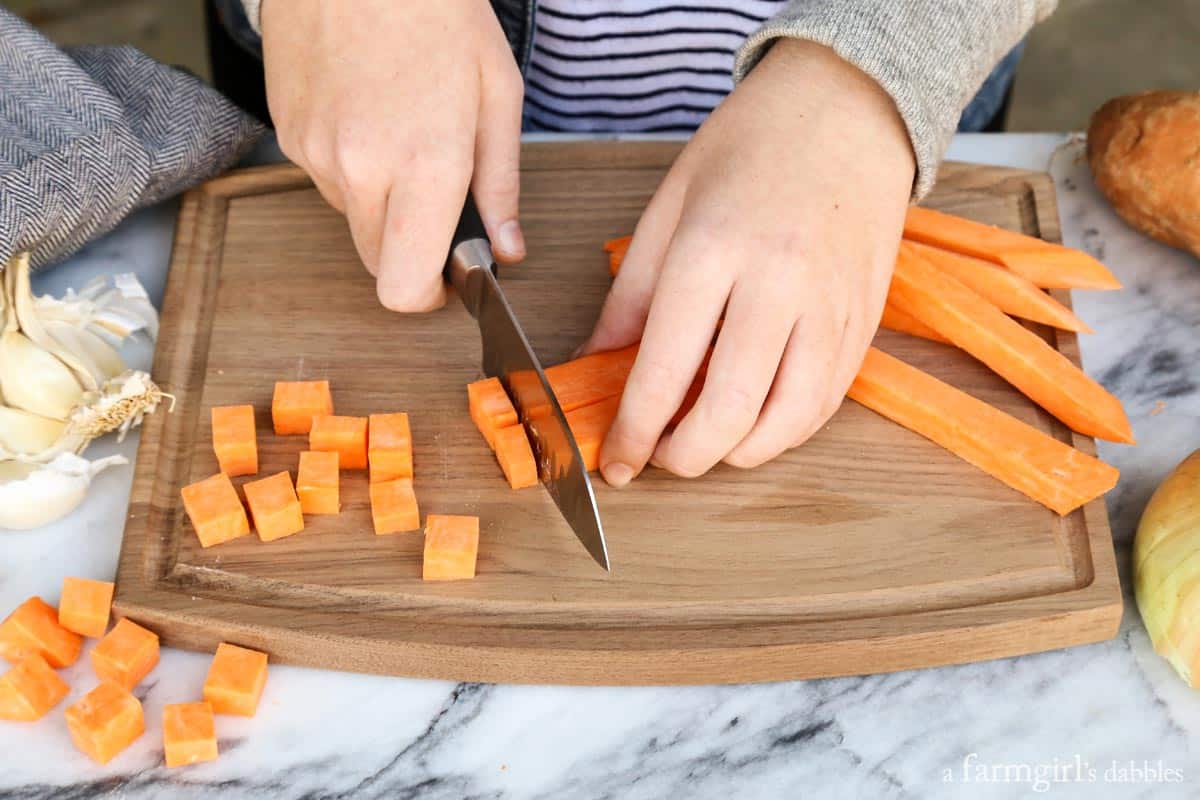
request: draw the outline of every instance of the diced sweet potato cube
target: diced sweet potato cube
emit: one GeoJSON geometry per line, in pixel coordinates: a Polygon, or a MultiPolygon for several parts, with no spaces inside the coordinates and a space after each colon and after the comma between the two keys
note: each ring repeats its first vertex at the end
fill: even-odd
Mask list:
{"type": "Polygon", "coordinates": [[[313,418],[333,414],[333,405],[329,382],[325,380],[300,382],[276,382],[272,402],[272,417],[274,430],[277,435],[306,434],[310,432],[313,418]]]}
{"type": "Polygon", "coordinates": [[[250,528],[245,509],[229,477],[222,472],[211,477],[184,487],[181,491],[184,507],[202,546],[206,548],[249,534],[250,528]]]}
{"type": "Polygon", "coordinates": [[[256,481],[246,483],[243,488],[254,522],[255,530],[262,541],[269,542],[300,532],[304,527],[301,506],[288,472],[284,471],[256,481]]]}
{"type": "Polygon", "coordinates": [[[258,459],[254,408],[250,405],[212,407],[211,413],[213,445],[221,472],[231,476],[250,475],[258,473],[258,459]]]}
{"type": "Polygon", "coordinates": [[[537,468],[526,431],[523,425],[518,424],[495,431],[495,455],[512,489],[520,489],[539,484],[537,468]]]}
{"type": "Polygon", "coordinates": [[[267,677],[268,656],[264,653],[222,642],[218,647],[204,685],[203,696],[211,705],[214,713],[251,717],[255,714],[267,677]]]}
{"type": "Polygon", "coordinates": [[[413,477],[412,442],[409,420],[407,413],[391,413],[369,415],[368,437],[369,441],[368,454],[371,482],[382,482],[396,479],[413,477]]]}
{"type": "Polygon", "coordinates": [[[300,453],[296,485],[296,490],[303,514],[338,514],[340,509],[339,490],[339,455],[335,452],[305,451],[300,453]]]}
{"type": "Polygon", "coordinates": [[[17,721],[34,721],[43,717],[69,693],[69,687],[38,653],[32,653],[0,677],[0,720],[17,721]]]}
{"type": "Polygon", "coordinates": [[[165,705],[163,711],[163,734],[165,763],[168,768],[215,760],[218,756],[218,749],[213,710],[209,702],[190,703],[165,705]]]}
{"type": "Polygon", "coordinates": [[[81,635],[94,638],[103,637],[108,626],[114,589],[114,583],[67,576],[64,580],[58,611],[58,622],[66,629],[81,635]]]}
{"type": "Polygon", "coordinates": [[[420,530],[419,508],[411,479],[399,478],[391,481],[371,483],[369,488],[374,529],[377,535],[420,530]]]}
{"type": "Polygon", "coordinates": [[[159,639],[157,635],[128,619],[121,619],[90,653],[93,668],[100,680],[116,684],[128,690],[135,688],[158,664],[160,655],[159,639]]]}
{"type": "Polygon", "coordinates": [[[14,664],[21,662],[30,654],[40,654],[52,668],[60,669],[74,664],[78,659],[82,645],[82,637],[59,624],[57,610],[36,596],[28,599],[14,610],[0,625],[0,657],[14,664]]]}
{"type": "Polygon", "coordinates": [[[426,522],[423,563],[423,579],[430,581],[472,579],[475,575],[479,536],[478,518],[473,516],[438,515],[430,514],[426,522]]]}
{"type": "Polygon", "coordinates": [[[309,436],[309,449],[315,451],[337,452],[339,456],[339,465],[341,469],[366,469],[368,465],[368,421],[366,417],[331,416],[315,417],[309,436]]]}
{"type": "Polygon", "coordinates": [[[493,377],[470,383],[467,387],[470,416],[490,447],[494,448],[495,430],[517,424],[518,418],[516,411],[508,395],[500,381],[493,377]]]}
{"type": "Polygon", "coordinates": [[[76,747],[98,763],[105,764],[135,741],[145,730],[144,713],[140,702],[127,690],[113,683],[104,682],[67,709],[65,716],[71,737],[76,747]]]}

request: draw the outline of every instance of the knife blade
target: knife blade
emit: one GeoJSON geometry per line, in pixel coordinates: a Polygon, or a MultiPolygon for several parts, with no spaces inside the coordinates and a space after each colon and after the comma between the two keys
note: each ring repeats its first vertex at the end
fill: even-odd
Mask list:
{"type": "Polygon", "coordinates": [[[500,378],[528,433],[541,482],[584,547],[604,570],[610,570],[606,541],[591,482],[577,444],[543,370],[496,277],[496,267],[489,240],[471,195],[468,194],[452,242],[444,274],[479,325],[485,375],[500,378]]]}

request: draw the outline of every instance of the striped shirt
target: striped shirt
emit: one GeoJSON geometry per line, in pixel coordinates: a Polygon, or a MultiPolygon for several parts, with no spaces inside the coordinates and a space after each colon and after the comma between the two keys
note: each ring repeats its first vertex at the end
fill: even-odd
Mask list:
{"type": "Polygon", "coordinates": [[[781,9],[785,0],[539,0],[532,54],[526,78],[525,125],[530,130],[593,132],[684,132],[694,130],[731,89],[734,54],[749,34],[781,9]]]}

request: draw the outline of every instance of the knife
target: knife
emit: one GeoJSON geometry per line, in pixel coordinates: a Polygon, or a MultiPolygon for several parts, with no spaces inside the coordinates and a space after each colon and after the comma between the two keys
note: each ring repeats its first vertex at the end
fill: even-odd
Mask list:
{"type": "Polygon", "coordinates": [[[496,278],[496,266],[488,236],[469,192],[451,243],[444,274],[479,325],[485,375],[500,379],[527,430],[538,469],[539,479],[584,547],[605,570],[610,570],[606,541],[591,482],[574,436],[542,368],[496,278]]]}

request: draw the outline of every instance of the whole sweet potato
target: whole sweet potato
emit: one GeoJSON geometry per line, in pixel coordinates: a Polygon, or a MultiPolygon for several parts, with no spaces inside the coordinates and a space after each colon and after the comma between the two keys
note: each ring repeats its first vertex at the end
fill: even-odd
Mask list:
{"type": "Polygon", "coordinates": [[[1089,124],[1087,147],[1088,162],[1097,184],[1121,217],[1142,232],[1171,246],[1188,250],[1200,257],[1200,92],[1172,91],[1150,91],[1111,99],[1094,113],[1089,124]]]}

